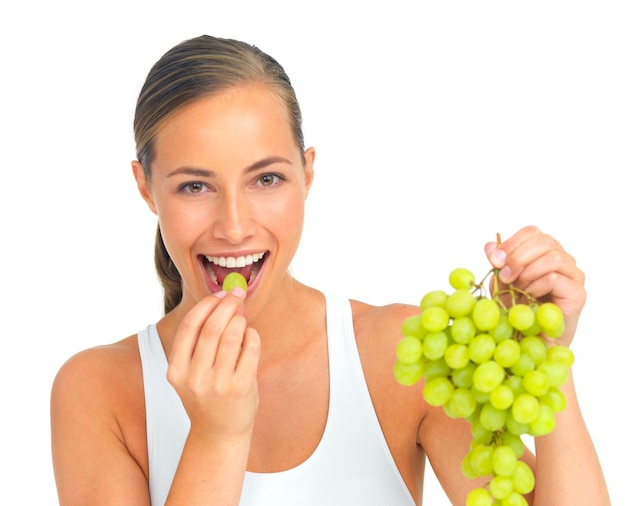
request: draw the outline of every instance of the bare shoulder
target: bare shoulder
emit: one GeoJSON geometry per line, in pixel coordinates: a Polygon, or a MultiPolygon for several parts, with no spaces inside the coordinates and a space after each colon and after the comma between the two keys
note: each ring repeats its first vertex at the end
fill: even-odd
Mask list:
{"type": "Polygon", "coordinates": [[[100,399],[110,391],[114,391],[117,397],[121,392],[117,388],[124,384],[128,386],[123,390],[132,389],[141,378],[141,367],[137,343],[137,336],[133,335],[115,343],[95,347],[81,351],[70,358],[62,365],[55,378],[52,391],[53,398],[61,399],[66,396],[71,395],[75,400],[77,396],[88,394],[92,391],[98,392],[100,399]]]}
{"type": "Polygon", "coordinates": [[[410,304],[394,303],[382,306],[376,306],[353,300],[351,301],[355,331],[358,339],[367,341],[371,340],[383,346],[387,345],[389,340],[397,342],[402,336],[401,331],[402,322],[407,318],[419,313],[419,307],[410,304]]]}
{"type": "MultiPolygon", "coordinates": [[[[136,504],[142,504],[146,496],[147,458],[145,436],[145,415],[141,364],[135,335],[109,345],[95,347],[80,352],[70,358],[61,366],[52,385],[51,398],[51,429],[53,462],[60,498],[67,500],[68,504],[89,503],[96,491],[105,489],[137,498],[136,504]],[[117,483],[116,487],[105,486],[105,482],[117,483]],[[102,474],[102,468],[107,468],[109,472],[102,474]]],[[[107,496],[112,502],[114,497],[107,496]]]]}

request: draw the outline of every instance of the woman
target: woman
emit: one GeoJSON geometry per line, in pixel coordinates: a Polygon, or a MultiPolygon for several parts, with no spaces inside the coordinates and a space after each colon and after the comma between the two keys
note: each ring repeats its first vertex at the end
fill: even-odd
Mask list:
{"type": "MultiPolygon", "coordinates": [[[[468,490],[483,484],[463,477],[461,465],[472,435],[465,420],[454,420],[423,402],[421,382],[411,388],[398,384],[392,374],[402,321],[419,309],[402,304],[378,307],[328,296],[293,279],[288,269],[301,237],[306,197],[313,181],[314,149],[304,147],[299,106],[287,76],[277,61],[246,43],[203,36],[174,46],[151,70],[138,100],[135,121],[137,159],[132,165],[140,194],[158,218],[156,263],[165,291],[165,315],[157,324],[114,344],[87,350],[71,358],[59,372],[52,391],[52,443],[60,504],[171,504],[314,504],[420,505],[426,456],[453,504],[464,504],[468,490]],[[237,288],[227,293],[221,287],[226,274],[235,270],[247,278],[248,291],[237,288]]],[[[601,469],[581,413],[571,377],[563,389],[569,401],[553,432],[536,440],[536,458],[527,450],[524,458],[536,471],[536,488],[527,498],[531,504],[610,504],[601,469]]],[[[488,259],[501,270],[501,279],[560,305],[566,317],[567,332],[560,341],[570,344],[585,300],[584,275],[555,239],[529,226],[501,243],[486,245],[488,259]]]]}

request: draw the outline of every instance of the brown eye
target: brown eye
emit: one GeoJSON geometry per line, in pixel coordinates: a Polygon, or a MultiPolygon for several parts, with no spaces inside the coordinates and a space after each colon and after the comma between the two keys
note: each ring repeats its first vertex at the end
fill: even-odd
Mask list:
{"type": "Polygon", "coordinates": [[[273,174],[265,174],[260,177],[259,181],[260,181],[261,185],[266,186],[272,186],[276,181],[276,176],[273,174]]]}
{"type": "Polygon", "coordinates": [[[192,182],[187,185],[187,190],[191,193],[197,193],[201,192],[204,186],[202,183],[196,182],[192,182]]]}

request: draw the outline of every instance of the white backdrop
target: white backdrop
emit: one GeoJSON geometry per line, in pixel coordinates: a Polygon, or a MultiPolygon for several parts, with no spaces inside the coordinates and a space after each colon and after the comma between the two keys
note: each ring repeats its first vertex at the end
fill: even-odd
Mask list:
{"type": "MultiPolygon", "coordinates": [[[[0,99],[2,274],[1,454],[7,470],[0,477],[0,491],[13,504],[57,504],[49,451],[49,391],[55,372],[69,356],[86,347],[112,342],[135,332],[160,316],[161,292],[153,272],[152,249],[155,220],[136,193],[130,167],[134,102],[148,69],[164,51],[184,39],[205,33],[247,40],[273,55],[285,66],[300,97],[307,143],[317,147],[316,180],[308,201],[305,234],[293,267],[297,277],[318,287],[375,303],[398,301],[416,303],[426,290],[445,286],[448,270],[461,264],[483,274],[488,268],[481,251],[484,243],[532,222],[556,236],[576,257],[586,273],[589,298],[574,346],[579,396],[606,472],[614,504],[626,504],[623,476],[624,435],[617,411],[623,397],[624,325],[619,323],[624,307],[624,169],[626,165],[626,12],[620,1],[434,2],[257,2],[163,1],[83,2],[35,0],[3,8],[0,24],[0,99]]],[[[447,504],[429,471],[424,504],[447,504]]]]}

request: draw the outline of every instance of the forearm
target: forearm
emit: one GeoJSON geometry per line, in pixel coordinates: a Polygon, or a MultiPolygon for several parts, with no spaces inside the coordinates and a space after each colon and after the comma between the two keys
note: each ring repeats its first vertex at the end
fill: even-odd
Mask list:
{"type": "Polygon", "coordinates": [[[535,442],[536,454],[536,467],[535,471],[536,483],[534,499],[534,506],[543,505],[554,506],[575,504],[601,506],[610,505],[607,487],[596,451],[583,419],[576,395],[571,371],[567,383],[561,388],[567,397],[567,408],[562,412],[557,414],[556,427],[550,434],[536,438],[535,442]]]}
{"type": "Polygon", "coordinates": [[[188,506],[198,504],[206,505],[235,506],[239,503],[250,446],[250,437],[244,437],[239,440],[225,441],[204,441],[190,436],[187,440],[165,506],[183,505],[188,506]]]}

